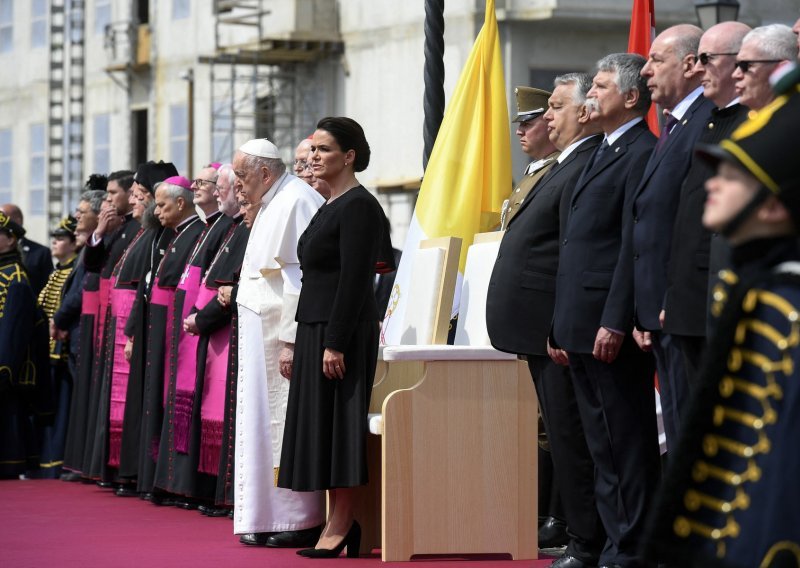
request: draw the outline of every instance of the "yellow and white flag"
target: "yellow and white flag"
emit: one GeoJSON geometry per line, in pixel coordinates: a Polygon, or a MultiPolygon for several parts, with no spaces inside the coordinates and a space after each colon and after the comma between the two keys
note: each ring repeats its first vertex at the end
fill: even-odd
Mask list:
{"type": "Polygon", "coordinates": [[[485,232],[498,226],[502,204],[512,189],[511,160],[508,109],[494,0],[487,0],[484,24],[477,37],[445,112],[424,176],[404,247],[409,253],[402,257],[381,332],[381,344],[399,344],[409,285],[412,256],[421,240],[445,236],[461,237],[462,243],[458,282],[453,307],[454,316],[458,311],[460,285],[468,249],[476,233],[485,232]]]}

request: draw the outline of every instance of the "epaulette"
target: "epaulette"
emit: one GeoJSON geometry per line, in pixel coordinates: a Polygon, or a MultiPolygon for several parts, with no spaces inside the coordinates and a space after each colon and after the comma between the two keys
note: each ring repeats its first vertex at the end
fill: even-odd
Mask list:
{"type": "MultiPolygon", "coordinates": [[[[781,420],[780,410],[787,378],[794,373],[796,352],[800,342],[800,297],[788,298],[780,293],[781,286],[769,286],[770,290],[755,288],[747,292],[741,303],[741,316],[734,331],[733,340],[720,380],[716,383],[711,418],[707,429],[700,435],[701,449],[691,466],[691,481],[680,496],[680,513],[674,519],[672,530],[680,538],[697,537],[712,540],[718,559],[726,558],[727,543],[742,536],[742,514],[758,505],[751,502],[750,490],[761,480],[766,460],[774,460],[771,427],[781,420]]],[[[800,276],[800,262],[778,266],[775,273],[800,276]]],[[[714,302],[724,302],[724,297],[717,298],[715,293],[714,302]]]]}

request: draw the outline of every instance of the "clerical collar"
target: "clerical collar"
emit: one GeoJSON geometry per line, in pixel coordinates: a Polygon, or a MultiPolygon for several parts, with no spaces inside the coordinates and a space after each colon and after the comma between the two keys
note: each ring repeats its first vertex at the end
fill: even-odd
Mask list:
{"type": "Polygon", "coordinates": [[[198,219],[198,215],[194,214],[183,221],[174,229],[176,233],[180,233],[193,222],[198,219]]]}
{"type": "Polygon", "coordinates": [[[205,222],[207,226],[208,226],[212,224],[218,219],[221,214],[220,210],[215,210],[214,212],[207,216],[206,215],[205,222]]]}

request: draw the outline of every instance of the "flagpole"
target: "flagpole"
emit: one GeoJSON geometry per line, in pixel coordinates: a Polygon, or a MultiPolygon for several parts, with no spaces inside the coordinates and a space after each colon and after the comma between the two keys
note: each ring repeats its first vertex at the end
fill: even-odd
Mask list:
{"type": "Polygon", "coordinates": [[[444,84],[444,19],[443,15],[444,7],[444,0],[425,0],[425,16],[424,31],[425,39],[424,52],[425,56],[424,75],[424,142],[423,169],[427,168],[428,161],[442,121],[445,107],[444,84]]]}

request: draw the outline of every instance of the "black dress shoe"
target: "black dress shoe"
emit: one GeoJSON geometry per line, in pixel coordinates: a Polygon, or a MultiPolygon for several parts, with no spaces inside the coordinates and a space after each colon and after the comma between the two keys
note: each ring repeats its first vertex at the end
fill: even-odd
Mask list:
{"type": "Polygon", "coordinates": [[[226,507],[215,507],[211,505],[200,505],[197,509],[201,515],[205,515],[207,517],[227,517],[230,510],[226,507]]]}
{"type": "Polygon", "coordinates": [[[280,532],[274,534],[267,539],[266,546],[278,548],[300,548],[313,547],[319,539],[322,529],[321,525],[307,529],[280,532]]]}
{"type": "Polygon", "coordinates": [[[115,489],[119,486],[116,483],[108,481],[104,481],[100,480],[102,481],[96,481],[96,485],[101,488],[104,489],[115,489]]]}
{"type": "Polygon", "coordinates": [[[551,568],[595,568],[595,565],[586,563],[575,557],[569,555],[565,555],[560,558],[556,560],[551,564],[551,568]]]}
{"type": "Polygon", "coordinates": [[[569,542],[569,537],[566,532],[567,526],[565,522],[553,517],[548,517],[538,531],[538,545],[539,549],[566,546],[569,542]]]}
{"type": "Polygon", "coordinates": [[[168,494],[163,494],[153,493],[148,500],[153,504],[157,506],[175,506],[177,502],[176,499],[168,494]]]}
{"type": "Polygon", "coordinates": [[[234,513],[233,509],[230,509],[228,512],[228,517],[229,519],[233,519],[234,517],[234,513]]]}
{"type": "Polygon", "coordinates": [[[179,498],[174,500],[174,506],[182,509],[189,510],[194,510],[198,508],[199,504],[195,501],[190,499],[183,498],[179,498]]]}
{"type": "Polygon", "coordinates": [[[115,492],[115,496],[126,497],[134,497],[139,495],[134,484],[121,484],[115,492]]]}
{"type": "Polygon", "coordinates": [[[266,546],[268,538],[275,533],[267,532],[261,533],[250,533],[244,534],[240,536],[240,543],[247,545],[254,546],[266,546]]]}
{"type": "Polygon", "coordinates": [[[81,475],[76,472],[67,471],[60,474],[60,481],[71,482],[77,482],[81,480],[81,475]]]}
{"type": "Polygon", "coordinates": [[[361,538],[361,528],[357,521],[353,521],[353,523],[345,536],[339,544],[332,549],[324,549],[310,548],[297,551],[298,555],[308,558],[338,558],[345,546],[347,549],[347,558],[358,558],[359,554],[361,538]]]}

